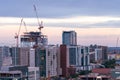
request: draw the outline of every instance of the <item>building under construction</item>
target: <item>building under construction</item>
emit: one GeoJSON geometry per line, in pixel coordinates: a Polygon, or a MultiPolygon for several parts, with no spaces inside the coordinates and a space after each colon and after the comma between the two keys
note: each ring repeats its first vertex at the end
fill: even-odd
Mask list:
{"type": "Polygon", "coordinates": [[[44,46],[48,44],[48,39],[46,35],[42,35],[42,33],[40,32],[26,32],[28,33],[24,33],[24,35],[21,35],[21,40],[20,38],[21,43],[21,47],[33,47],[40,46],[44,46]]]}

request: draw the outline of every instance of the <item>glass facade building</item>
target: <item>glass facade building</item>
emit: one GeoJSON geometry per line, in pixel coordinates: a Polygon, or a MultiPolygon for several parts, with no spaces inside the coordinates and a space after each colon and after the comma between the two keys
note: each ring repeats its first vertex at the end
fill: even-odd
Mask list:
{"type": "Polygon", "coordinates": [[[77,45],[77,35],[75,31],[63,31],[62,38],[62,43],[66,45],[77,45]]]}

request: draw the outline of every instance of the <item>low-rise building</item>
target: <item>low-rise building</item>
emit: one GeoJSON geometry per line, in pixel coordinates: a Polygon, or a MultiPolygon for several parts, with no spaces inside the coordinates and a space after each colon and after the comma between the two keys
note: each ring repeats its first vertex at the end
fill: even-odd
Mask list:
{"type": "Polygon", "coordinates": [[[111,71],[111,75],[113,80],[120,80],[120,69],[112,69],[111,71]]]}
{"type": "MultiPolygon", "coordinates": [[[[12,79],[9,80],[18,79],[18,80],[39,80],[40,79],[40,75],[39,75],[39,67],[27,67],[27,66],[2,66],[1,74],[4,74],[5,73],[6,75],[11,75],[11,76],[9,76],[7,78],[10,78],[11,77],[12,79]],[[13,76],[12,73],[14,73],[13,76]],[[19,73],[17,74],[17,72],[19,73]],[[17,75],[18,75],[18,76],[17,75]]],[[[3,78],[3,75],[2,78],[3,78]]]]}
{"type": "Polygon", "coordinates": [[[0,80],[23,80],[22,73],[21,71],[0,71],[0,80]]]}
{"type": "Polygon", "coordinates": [[[39,67],[28,67],[28,80],[40,80],[40,76],[39,67]]]}
{"type": "MultiPolygon", "coordinates": [[[[1,67],[4,63],[4,60],[8,57],[10,57],[10,51],[8,46],[0,46],[0,69],[1,67]]],[[[8,64],[9,64],[9,63],[8,62],[8,64]]]]}

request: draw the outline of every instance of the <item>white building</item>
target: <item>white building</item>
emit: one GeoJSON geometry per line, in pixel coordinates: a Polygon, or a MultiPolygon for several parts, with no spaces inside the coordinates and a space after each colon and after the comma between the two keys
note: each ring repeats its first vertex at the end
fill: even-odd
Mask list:
{"type": "Polygon", "coordinates": [[[89,47],[83,46],[78,46],[77,50],[78,52],[77,57],[78,65],[81,66],[79,65],[84,66],[89,66],[90,64],[89,49],[89,47]]]}
{"type": "Polygon", "coordinates": [[[28,67],[28,80],[40,80],[39,67],[28,67]]]}
{"type": "Polygon", "coordinates": [[[77,66],[75,67],[80,70],[83,69],[81,70],[88,69],[88,67],[90,64],[89,50],[89,47],[83,46],[67,46],[68,52],[69,56],[68,54],[69,58],[66,58],[70,60],[68,60],[69,62],[69,66],[77,66]]]}
{"type": "Polygon", "coordinates": [[[101,61],[102,59],[102,48],[96,48],[95,51],[95,61],[101,61]]]}
{"type": "Polygon", "coordinates": [[[109,55],[108,53],[108,60],[115,59],[116,59],[116,54],[114,54],[110,53],[109,55]]]}
{"type": "Polygon", "coordinates": [[[31,67],[35,67],[35,49],[31,48],[30,47],[29,58],[29,66],[31,67]]]}
{"type": "Polygon", "coordinates": [[[50,45],[43,47],[39,47],[36,49],[35,60],[35,65],[40,68],[40,77],[46,77],[50,76],[50,77],[59,75],[60,73],[60,62],[59,58],[60,60],[59,56],[60,58],[59,53],[59,46],[55,45],[50,45]]]}
{"type": "Polygon", "coordinates": [[[46,47],[46,77],[48,77],[48,75],[53,76],[57,76],[57,67],[58,63],[57,65],[57,59],[58,47],[56,46],[51,45],[51,46],[46,47]]]}

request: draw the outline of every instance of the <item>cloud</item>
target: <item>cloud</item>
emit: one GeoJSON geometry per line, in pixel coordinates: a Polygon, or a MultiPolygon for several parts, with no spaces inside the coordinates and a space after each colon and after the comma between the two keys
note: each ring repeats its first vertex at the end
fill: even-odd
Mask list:
{"type": "Polygon", "coordinates": [[[116,21],[112,20],[108,21],[101,23],[93,24],[91,25],[98,26],[99,28],[99,26],[103,27],[114,28],[120,28],[120,20],[116,21]]]}
{"type": "MultiPolygon", "coordinates": [[[[110,27],[115,28],[119,28],[120,26],[120,22],[119,24],[120,20],[120,17],[116,17],[104,16],[74,16],[76,17],[64,18],[40,18],[39,20],[44,22],[43,25],[47,27],[64,27],[79,28],[112,28],[110,27]]],[[[8,25],[14,25],[19,26],[21,21],[21,18],[13,17],[0,17],[0,24],[1,26],[8,25]]],[[[38,18],[24,18],[24,20],[27,26],[38,26],[37,19],[38,18]]]]}

